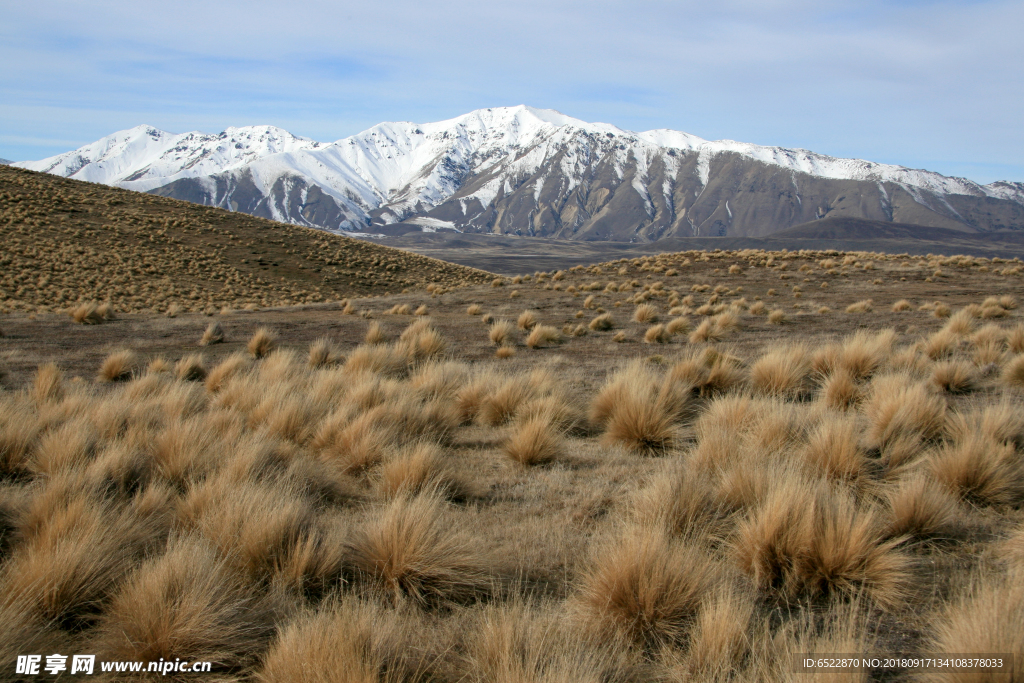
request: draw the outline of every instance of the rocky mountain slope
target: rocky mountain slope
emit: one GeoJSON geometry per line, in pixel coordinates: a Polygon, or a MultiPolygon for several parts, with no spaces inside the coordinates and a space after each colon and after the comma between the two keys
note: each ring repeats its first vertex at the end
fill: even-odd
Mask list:
{"type": "Polygon", "coordinates": [[[386,123],[333,143],[321,143],[269,126],[230,128],[216,135],[195,132],[175,135],[145,125],[117,133],[78,150],[43,160],[16,164],[25,168],[216,206],[286,222],[337,231],[384,234],[451,229],[466,232],[544,236],[569,239],[644,242],[670,237],[759,237],[824,217],[854,218],[940,227],[969,232],[1024,229],[1024,183],[999,182],[985,185],[924,171],[860,160],[839,159],[807,151],[703,139],[679,131],[659,130],[635,133],[607,124],[585,122],[551,111],[521,106],[480,110],[449,120],[430,124],[386,123]]]}

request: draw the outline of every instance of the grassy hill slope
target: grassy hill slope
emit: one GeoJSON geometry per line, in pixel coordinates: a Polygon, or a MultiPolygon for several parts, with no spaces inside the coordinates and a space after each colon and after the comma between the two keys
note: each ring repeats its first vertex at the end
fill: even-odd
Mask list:
{"type": "Polygon", "coordinates": [[[88,300],[109,301],[122,312],[163,311],[174,304],[186,312],[227,307],[289,305],[396,292],[433,283],[445,288],[487,282],[492,276],[482,271],[315,230],[165,198],[0,165],[0,312],[60,309],[88,300]]]}

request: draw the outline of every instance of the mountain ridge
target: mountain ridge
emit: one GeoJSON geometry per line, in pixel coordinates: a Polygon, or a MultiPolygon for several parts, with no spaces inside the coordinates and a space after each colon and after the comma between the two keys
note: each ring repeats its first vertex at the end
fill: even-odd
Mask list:
{"type": "Polygon", "coordinates": [[[217,135],[193,132],[175,135],[145,125],[122,131],[70,152],[17,166],[226,208],[276,220],[340,232],[377,233],[391,225],[414,231],[443,229],[590,240],[645,241],[688,236],[763,236],[820,218],[846,216],[971,231],[1024,229],[1024,183],[1001,181],[984,185],[927,171],[854,159],[840,159],[805,150],[762,146],[728,140],[710,141],[675,130],[627,131],[610,124],[585,122],[557,112],[522,106],[484,109],[436,123],[387,122],[331,143],[313,141],[272,126],[229,128],[217,135]]]}

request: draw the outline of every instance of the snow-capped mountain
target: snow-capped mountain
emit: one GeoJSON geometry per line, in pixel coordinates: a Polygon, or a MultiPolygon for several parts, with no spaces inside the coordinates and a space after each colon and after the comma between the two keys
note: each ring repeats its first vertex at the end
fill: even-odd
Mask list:
{"type": "Polygon", "coordinates": [[[16,163],[25,168],[208,204],[279,220],[337,231],[374,232],[415,229],[527,234],[581,239],[654,240],[668,236],[760,236],[826,216],[858,217],[978,231],[1024,228],[1024,183],[999,182],[987,185],[921,170],[725,140],[709,141],[671,129],[632,133],[604,123],[588,123],[553,111],[522,106],[478,110],[453,119],[429,124],[385,123],[332,143],[319,143],[271,126],[231,128],[217,135],[200,133],[170,134],[145,125],[122,131],[77,150],[39,161],[16,163]]]}

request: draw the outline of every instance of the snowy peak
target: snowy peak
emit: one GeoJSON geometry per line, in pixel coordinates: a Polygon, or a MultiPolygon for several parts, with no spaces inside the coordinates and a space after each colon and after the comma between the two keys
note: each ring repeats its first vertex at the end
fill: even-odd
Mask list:
{"type": "Polygon", "coordinates": [[[401,222],[423,226],[450,225],[459,230],[548,235],[585,239],[656,239],[671,235],[762,234],[827,215],[856,215],[875,220],[901,220],[969,230],[1024,228],[1024,184],[1003,182],[983,186],[966,179],[856,159],[841,159],[805,150],[763,146],[729,140],[710,141],[673,129],[631,132],[609,124],[584,122],[556,111],[521,106],[482,109],[434,123],[387,122],[331,143],[319,143],[272,126],[231,127],[218,134],[196,132],[173,134],[146,125],[119,132],[74,151],[37,162],[20,162],[19,166],[75,178],[164,194],[290,222],[337,230],[364,230],[401,222]]]}
{"type": "Polygon", "coordinates": [[[221,172],[245,165],[262,157],[322,145],[309,139],[297,137],[282,129],[271,126],[232,127],[217,135],[195,132],[172,134],[147,125],[142,125],[110,135],[77,150],[36,162],[21,162],[18,166],[88,181],[116,185],[132,184],[131,189],[148,190],[184,176],[194,177],[221,172]]]}

